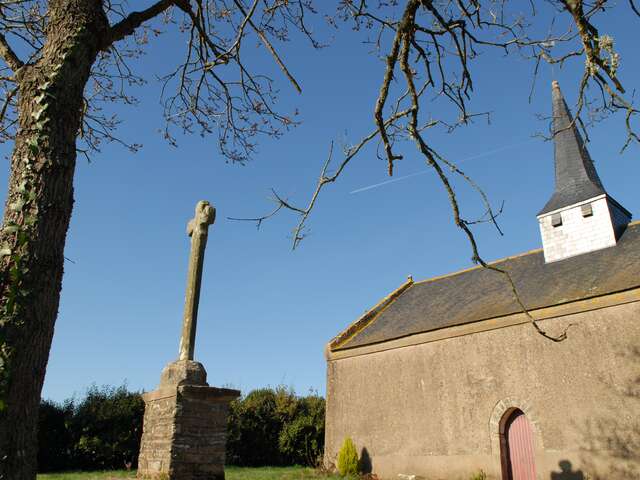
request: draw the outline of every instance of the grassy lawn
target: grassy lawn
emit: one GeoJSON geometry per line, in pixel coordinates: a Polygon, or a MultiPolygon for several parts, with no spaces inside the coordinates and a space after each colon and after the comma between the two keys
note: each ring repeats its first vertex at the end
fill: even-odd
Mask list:
{"type": "Polygon", "coordinates": [[[125,471],[105,471],[103,472],[68,472],[62,473],[40,474],[37,475],[37,480],[116,480],[128,478],[135,478],[137,472],[133,471],[129,472],[125,471]]]}
{"type": "MultiPolygon", "coordinates": [[[[315,479],[332,480],[337,480],[342,477],[322,474],[310,468],[300,467],[274,467],[246,468],[229,466],[225,468],[225,474],[226,480],[311,480],[315,479]]],[[[109,471],[105,472],[80,472],[45,474],[39,474],[36,480],[118,480],[128,478],[135,478],[135,472],[117,471],[109,471]]]]}
{"type": "Polygon", "coordinates": [[[342,477],[320,473],[312,468],[302,467],[267,467],[253,468],[231,467],[225,467],[225,474],[226,480],[293,480],[306,479],[342,480],[342,477]]]}

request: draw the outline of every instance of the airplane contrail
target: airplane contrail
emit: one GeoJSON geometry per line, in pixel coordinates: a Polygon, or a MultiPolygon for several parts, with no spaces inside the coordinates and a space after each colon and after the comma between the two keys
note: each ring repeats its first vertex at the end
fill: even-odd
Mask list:
{"type": "MultiPolygon", "coordinates": [[[[348,193],[355,194],[400,181],[409,178],[432,172],[431,168],[422,171],[395,178],[371,185],[359,188],[348,193]]],[[[467,161],[488,156],[499,152],[520,146],[533,141],[533,138],[529,138],[528,140],[508,145],[479,154],[465,158],[455,163],[458,164],[467,161]]]]}

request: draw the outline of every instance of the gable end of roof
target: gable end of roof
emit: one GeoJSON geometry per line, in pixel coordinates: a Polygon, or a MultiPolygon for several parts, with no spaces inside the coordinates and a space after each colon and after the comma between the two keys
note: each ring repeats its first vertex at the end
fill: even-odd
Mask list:
{"type": "Polygon", "coordinates": [[[335,349],[346,343],[373,323],[378,316],[391,304],[414,284],[413,278],[410,275],[407,280],[395,290],[381,300],[372,308],[366,312],[357,320],[350,325],[331,340],[328,346],[330,350],[335,349]]]}

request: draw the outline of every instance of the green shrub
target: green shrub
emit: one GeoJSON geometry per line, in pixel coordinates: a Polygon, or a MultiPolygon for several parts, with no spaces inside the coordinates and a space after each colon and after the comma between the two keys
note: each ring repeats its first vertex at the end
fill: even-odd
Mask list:
{"type": "Polygon", "coordinates": [[[287,402],[283,400],[284,394],[280,391],[279,402],[277,392],[270,388],[253,390],[245,397],[231,403],[228,424],[227,453],[227,462],[234,465],[255,467],[260,466],[278,466],[283,465],[284,461],[278,447],[278,438],[283,425],[287,402]]]}
{"type": "Polygon", "coordinates": [[[358,473],[358,456],[355,445],[350,437],[346,437],[338,454],[337,463],[338,472],[342,476],[356,476],[358,473]]]}
{"type": "Polygon", "coordinates": [[[69,426],[74,441],[73,456],[74,467],[82,469],[119,469],[130,461],[136,467],[142,431],[142,424],[144,412],[144,403],[139,392],[130,392],[123,386],[116,388],[112,387],[90,388],[82,401],[76,405],[69,426]]]}
{"type": "Polygon", "coordinates": [[[324,447],[324,433],[325,399],[317,395],[310,395],[298,399],[293,417],[284,424],[279,436],[279,443],[280,451],[286,458],[289,464],[305,465],[315,467],[320,463],[324,447]]]}
{"type": "Polygon", "coordinates": [[[268,466],[303,465],[315,466],[322,455],[324,447],[324,425],[325,403],[323,398],[317,395],[310,395],[306,397],[298,397],[292,389],[280,386],[276,388],[265,388],[252,391],[244,397],[231,403],[228,424],[227,449],[226,456],[228,464],[240,466],[268,466]]]}
{"type": "Polygon", "coordinates": [[[70,401],[60,404],[47,400],[41,402],[39,410],[38,433],[38,444],[37,463],[39,471],[44,472],[50,472],[68,469],[71,461],[71,453],[73,449],[73,442],[68,426],[73,414],[73,403],[70,401]]]}
{"type": "Polygon", "coordinates": [[[142,430],[144,403],[139,392],[130,392],[125,385],[117,388],[111,387],[98,388],[94,386],[88,390],[86,396],[80,401],[68,400],[61,405],[48,401],[41,401],[39,413],[38,449],[38,471],[43,472],[61,470],[74,470],[121,469],[127,462],[136,468],[142,430]]]}
{"type": "Polygon", "coordinates": [[[473,475],[472,476],[470,479],[471,480],[487,480],[487,477],[486,473],[482,470],[480,470],[480,471],[473,475]]]}

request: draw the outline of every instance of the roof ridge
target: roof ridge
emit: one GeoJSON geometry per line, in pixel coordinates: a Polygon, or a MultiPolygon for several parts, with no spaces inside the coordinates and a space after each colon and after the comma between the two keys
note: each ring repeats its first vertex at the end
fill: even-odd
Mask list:
{"type": "MultiPolygon", "coordinates": [[[[476,265],[464,269],[449,273],[414,282],[417,286],[417,284],[427,283],[458,275],[462,274],[478,269],[485,268],[481,265],[476,265]]],[[[501,258],[493,261],[487,262],[488,265],[494,265],[521,257],[541,252],[544,248],[537,248],[517,254],[501,258]]]]}
{"type": "MultiPolygon", "coordinates": [[[[435,276],[427,279],[416,281],[414,283],[415,285],[439,280],[468,272],[477,269],[483,268],[482,265],[476,265],[464,269],[449,273],[435,276]]],[[[487,262],[488,265],[493,265],[528,255],[537,253],[543,251],[543,248],[537,248],[513,255],[487,262]]],[[[640,219],[627,223],[627,228],[640,225],[640,219]]],[[[608,195],[609,198],[612,198],[608,195]]]]}
{"type": "Polygon", "coordinates": [[[372,323],[375,319],[381,313],[402,294],[411,287],[414,283],[412,276],[408,276],[407,280],[392,292],[383,298],[373,307],[367,311],[336,336],[329,342],[329,348],[333,349],[346,343],[372,323]]]}

